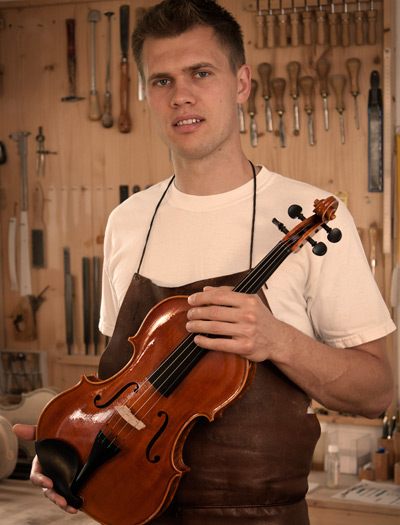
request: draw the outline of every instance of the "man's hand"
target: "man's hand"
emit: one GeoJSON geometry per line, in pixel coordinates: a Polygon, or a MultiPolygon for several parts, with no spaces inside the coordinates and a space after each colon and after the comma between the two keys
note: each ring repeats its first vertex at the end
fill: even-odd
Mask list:
{"type": "Polygon", "coordinates": [[[188,322],[186,326],[188,332],[200,334],[213,334],[221,337],[215,338],[210,338],[200,335],[195,336],[195,342],[203,349],[235,353],[255,362],[261,362],[268,358],[268,347],[271,343],[270,336],[274,330],[274,326],[277,322],[258,295],[250,295],[234,292],[229,287],[205,287],[203,291],[189,297],[188,302],[191,307],[188,312],[188,322]]]}
{"type": "MultiPolygon", "coordinates": [[[[76,514],[78,510],[68,505],[64,497],[58,494],[53,488],[53,484],[52,480],[44,475],[37,456],[33,459],[30,477],[32,484],[42,488],[45,496],[51,501],[57,505],[62,509],[72,514],[76,514]]],[[[14,434],[18,437],[25,440],[34,440],[36,433],[36,426],[17,424],[13,428],[14,434]]]]}

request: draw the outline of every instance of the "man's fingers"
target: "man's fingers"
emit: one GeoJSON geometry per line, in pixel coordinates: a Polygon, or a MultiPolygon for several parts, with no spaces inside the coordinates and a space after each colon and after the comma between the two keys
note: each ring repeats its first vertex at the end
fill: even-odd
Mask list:
{"type": "Polygon", "coordinates": [[[27,440],[33,440],[35,439],[36,431],[36,426],[31,425],[17,424],[13,426],[13,431],[16,436],[22,439],[27,440]]]}

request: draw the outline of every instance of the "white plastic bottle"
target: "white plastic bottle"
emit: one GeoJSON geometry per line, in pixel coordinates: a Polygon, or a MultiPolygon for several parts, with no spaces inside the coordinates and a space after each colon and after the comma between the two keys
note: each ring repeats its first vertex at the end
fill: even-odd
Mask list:
{"type": "Polygon", "coordinates": [[[340,467],[340,461],[339,450],[338,445],[334,444],[328,445],[327,464],[327,488],[337,489],[339,487],[340,467]]]}

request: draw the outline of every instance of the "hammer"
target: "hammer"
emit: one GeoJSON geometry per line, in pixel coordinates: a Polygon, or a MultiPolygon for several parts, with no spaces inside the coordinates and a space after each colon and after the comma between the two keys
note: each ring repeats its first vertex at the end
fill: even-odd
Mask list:
{"type": "Polygon", "coordinates": [[[69,96],[60,99],[64,102],[72,102],[76,101],[83,100],[83,97],[76,96],[76,63],[75,40],[75,19],[66,19],[67,37],[67,59],[68,69],[69,91],[69,96]]]}

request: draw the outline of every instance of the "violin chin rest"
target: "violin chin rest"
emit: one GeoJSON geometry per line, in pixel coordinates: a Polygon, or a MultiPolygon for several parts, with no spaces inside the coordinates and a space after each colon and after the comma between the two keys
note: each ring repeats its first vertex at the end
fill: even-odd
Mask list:
{"type": "Polygon", "coordinates": [[[79,457],[75,449],[66,442],[56,439],[44,439],[36,442],[35,445],[36,452],[44,474],[53,481],[55,490],[65,498],[68,504],[75,508],[80,508],[83,502],[81,498],[74,495],[71,489],[72,484],[81,468],[79,457]]]}

